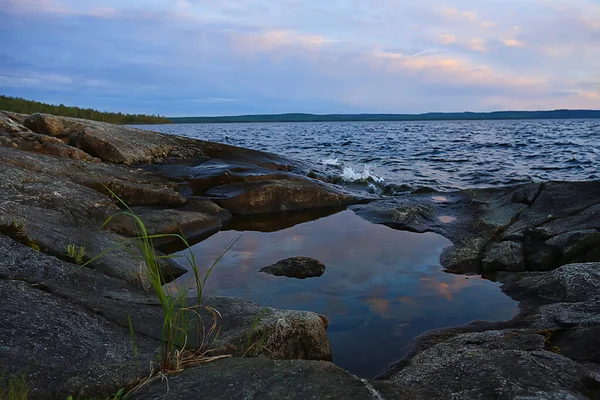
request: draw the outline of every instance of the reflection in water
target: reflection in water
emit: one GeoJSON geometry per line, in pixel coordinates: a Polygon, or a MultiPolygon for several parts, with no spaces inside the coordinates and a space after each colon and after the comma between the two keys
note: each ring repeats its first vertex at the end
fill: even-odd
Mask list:
{"type": "MultiPolygon", "coordinates": [[[[372,377],[384,371],[388,365],[402,358],[416,335],[428,330],[467,323],[473,320],[503,320],[511,318],[517,311],[516,303],[500,292],[498,284],[478,278],[442,273],[438,258],[443,247],[449,245],[449,241],[434,233],[419,234],[397,231],[382,225],[375,225],[357,216],[351,211],[344,211],[337,214],[301,224],[276,232],[263,232],[247,231],[219,263],[208,280],[205,293],[238,297],[254,301],[265,305],[279,288],[271,307],[316,311],[329,319],[328,335],[330,339],[335,363],[360,376],[372,377]],[[327,268],[323,277],[300,280],[259,273],[260,268],[291,256],[308,256],[322,261],[327,268]]],[[[222,231],[193,247],[199,265],[210,265],[222,249],[242,233],[238,231],[222,231]]],[[[188,273],[178,280],[192,279],[188,273]]]]}
{"type": "Polygon", "coordinates": [[[431,199],[435,202],[440,203],[444,203],[448,202],[448,199],[446,197],[442,196],[432,196],[431,199]]]}
{"type": "Polygon", "coordinates": [[[445,224],[448,224],[453,222],[456,221],[456,217],[448,216],[439,216],[438,218],[440,221],[441,222],[445,224]]]}

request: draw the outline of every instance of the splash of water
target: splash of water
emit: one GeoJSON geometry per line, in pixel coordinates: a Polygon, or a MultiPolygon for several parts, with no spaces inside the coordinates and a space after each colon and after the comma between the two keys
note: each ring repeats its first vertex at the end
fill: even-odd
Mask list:
{"type": "Polygon", "coordinates": [[[341,165],[341,164],[338,158],[330,158],[328,159],[322,159],[321,162],[323,165],[328,166],[337,166],[341,165]]]}
{"type": "Polygon", "coordinates": [[[362,172],[355,171],[352,167],[345,166],[341,176],[344,181],[351,182],[371,182],[380,183],[384,181],[384,179],[372,173],[371,173],[369,165],[365,164],[362,172]]]}

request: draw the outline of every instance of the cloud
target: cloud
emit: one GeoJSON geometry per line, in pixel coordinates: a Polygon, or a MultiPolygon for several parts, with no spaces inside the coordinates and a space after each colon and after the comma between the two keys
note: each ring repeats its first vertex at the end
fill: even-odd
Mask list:
{"type": "Polygon", "coordinates": [[[515,39],[505,39],[504,41],[503,39],[503,44],[507,47],[522,47],[523,45],[523,43],[515,39]]]}
{"type": "Polygon", "coordinates": [[[441,16],[445,19],[450,21],[459,22],[467,22],[476,26],[480,28],[485,29],[496,27],[498,24],[494,22],[485,20],[481,20],[478,15],[476,11],[461,11],[456,8],[452,7],[443,7],[438,11],[441,16]]]}
{"type": "Polygon", "coordinates": [[[230,0],[130,0],[126,2],[115,0],[9,0],[0,10],[0,36],[7,38],[0,52],[0,86],[23,96],[61,99],[61,96],[133,108],[152,102],[152,113],[173,109],[182,114],[205,113],[236,113],[286,111],[342,112],[346,111],[405,112],[479,110],[521,107],[598,108],[600,57],[600,8],[596,2],[585,0],[511,0],[511,7],[496,1],[470,2],[430,0],[408,3],[386,1],[346,3],[311,0],[249,0],[242,2],[230,0]]]}
{"type": "Polygon", "coordinates": [[[448,34],[440,34],[438,35],[439,41],[440,43],[448,45],[456,42],[456,36],[448,34]]]}
{"type": "Polygon", "coordinates": [[[475,38],[477,39],[472,39],[469,44],[469,48],[474,51],[483,52],[487,52],[488,50],[486,46],[486,40],[481,38],[475,38]]]}

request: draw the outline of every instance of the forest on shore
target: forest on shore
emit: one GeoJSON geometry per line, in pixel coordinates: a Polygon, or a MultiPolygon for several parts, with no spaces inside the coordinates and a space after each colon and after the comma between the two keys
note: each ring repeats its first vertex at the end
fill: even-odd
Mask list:
{"type": "Polygon", "coordinates": [[[241,123],[264,122],[347,122],[370,121],[441,121],[464,120],[500,120],[533,119],[591,119],[600,118],[600,110],[552,110],[550,111],[506,111],[482,112],[436,113],[410,114],[312,114],[298,113],[230,116],[202,117],[178,117],[168,118],[174,123],[241,123]]]}
{"type": "Polygon", "coordinates": [[[0,95],[0,110],[4,110],[23,114],[44,113],[68,117],[80,118],[116,124],[164,124],[171,123],[171,120],[159,115],[129,114],[106,112],[96,110],[88,108],[87,109],[59,104],[61,105],[53,105],[21,98],[0,95]]]}

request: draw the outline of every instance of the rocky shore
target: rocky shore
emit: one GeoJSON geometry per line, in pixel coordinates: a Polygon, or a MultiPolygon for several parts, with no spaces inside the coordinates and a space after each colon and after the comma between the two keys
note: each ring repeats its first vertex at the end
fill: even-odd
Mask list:
{"type": "MultiPolygon", "coordinates": [[[[332,357],[326,332],[327,319],[315,313],[264,308],[241,299],[204,296],[202,302],[221,312],[220,332],[212,346],[214,354],[231,356],[187,369],[180,373],[144,386],[132,396],[141,399],[240,398],[451,399],[567,399],[600,398],[600,182],[550,182],[503,188],[445,193],[424,193],[384,199],[367,199],[332,183],[309,165],[262,152],[97,122],[39,114],[29,115],[0,112],[0,319],[0,376],[24,374],[32,399],[106,397],[148,375],[161,341],[162,311],[143,271],[144,265],[132,240],[137,229],[128,218],[117,217],[101,230],[103,221],[122,210],[111,192],[128,204],[145,222],[150,234],[181,232],[193,242],[215,233],[231,220],[284,212],[302,215],[308,210],[350,208],[367,220],[403,230],[441,233],[454,243],[442,256],[442,264],[449,272],[482,274],[503,283],[503,290],[520,303],[520,313],[511,320],[500,323],[481,322],[424,334],[416,340],[412,353],[376,380],[362,380],[328,362],[332,357]],[[79,262],[85,262],[110,248],[116,249],[82,268],[66,250],[68,246],[86,249],[79,262]],[[260,337],[261,346],[252,346],[255,337],[260,337]]],[[[173,279],[186,271],[165,259],[160,266],[163,276],[173,279]]],[[[156,243],[161,250],[177,244],[165,241],[156,243]]]]}

